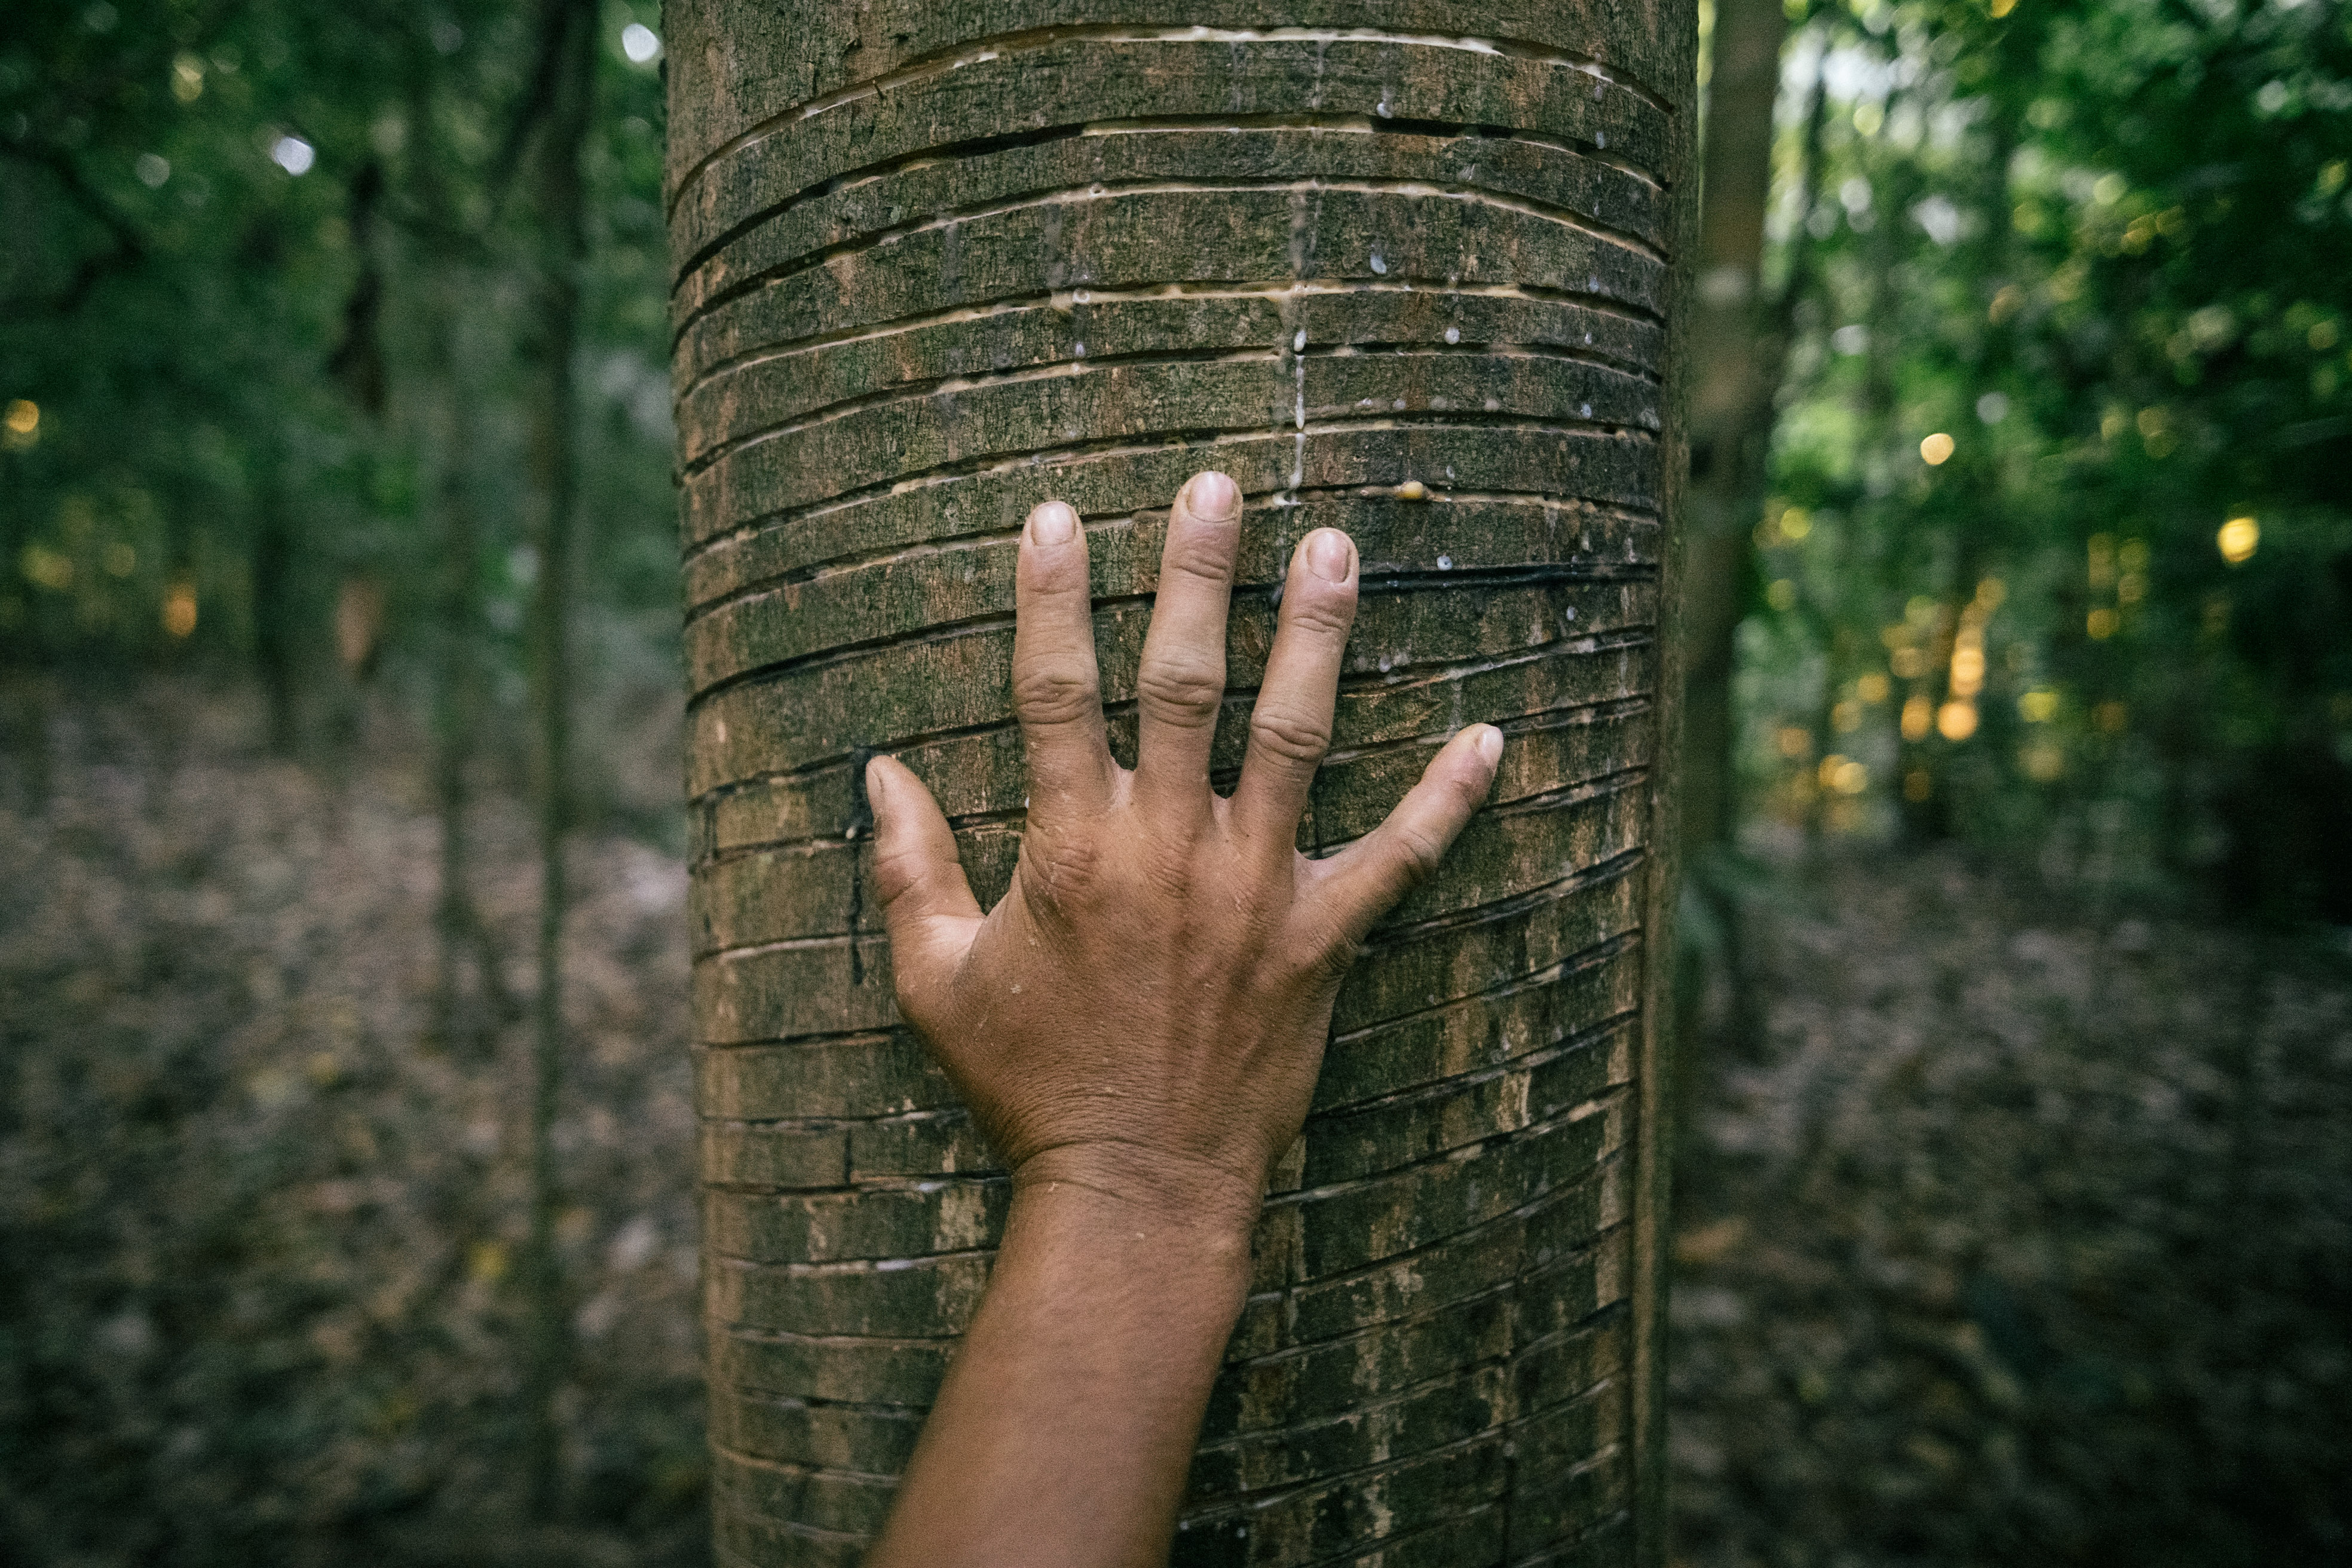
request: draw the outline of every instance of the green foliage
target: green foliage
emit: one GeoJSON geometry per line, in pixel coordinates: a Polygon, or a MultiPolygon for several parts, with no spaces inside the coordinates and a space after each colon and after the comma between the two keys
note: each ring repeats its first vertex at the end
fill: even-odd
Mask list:
{"type": "Polygon", "coordinates": [[[2042,845],[2094,881],[2200,876],[2248,907],[2352,921],[2352,26],[2339,5],[2143,0],[1818,6],[1791,43],[1775,237],[1781,268],[1804,279],[1797,342],[1774,450],[1775,499],[1760,534],[1768,599],[1747,630],[1750,775],[1774,811],[1822,824],[2042,845]],[[1801,212],[1801,100],[1818,80],[1827,95],[1817,203],[1801,212]]]}
{"type": "MultiPolygon", "coordinates": [[[[540,242],[529,188],[538,7],[502,0],[415,5],[101,0],[26,9],[0,43],[0,195],[11,215],[11,245],[0,262],[0,644],[13,659],[255,661],[305,714],[331,716],[379,661],[394,682],[417,683],[435,636],[438,483],[451,479],[485,521],[466,635],[488,649],[504,700],[521,701],[520,626],[533,561],[525,546],[529,267],[540,242]],[[436,438],[453,398],[470,426],[463,455],[436,438]]],[[[587,162],[593,247],[584,275],[582,353],[588,642],[609,682],[668,685],[674,596],[660,207],[661,108],[657,64],[625,58],[623,27],[656,19],[655,5],[606,5],[600,15],[598,103],[587,162]]]]}

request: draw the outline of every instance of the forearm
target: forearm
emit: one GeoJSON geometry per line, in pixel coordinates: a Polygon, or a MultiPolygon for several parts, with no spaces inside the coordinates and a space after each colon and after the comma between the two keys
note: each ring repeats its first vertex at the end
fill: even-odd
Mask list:
{"type": "Polygon", "coordinates": [[[1385,822],[1333,856],[1310,861],[1296,846],[1330,731],[1360,565],[1352,541],[1332,528],[1310,531],[1289,563],[1239,778],[1228,797],[1211,789],[1226,635],[1244,517],[1239,486],[1210,471],[1189,480],[1170,510],[1154,605],[1137,674],[1136,767],[1122,768],[1107,745],[1086,533],[1069,505],[1048,501],[1030,514],[1017,560],[1012,682],[1030,786],[1017,870],[1003,899],[983,914],[963,872],[953,826],[918,778],[895,758],[874,757],[865,773],[877,817],[875,882],[886,912],[895,1000],[1016,1180],[993,1279],[943,1385],[870,1563],[888,1568],[1037,1563],[1094,1568],[1163,1562],[1209,1393],[1247,1286],[1249,1237],[1271,1171],[1307,1118],[1341,977],[1370,929],[1454,838],[1490,790],[1504,744],[1499,730],[1475,725],[1447,743],[1385,822]]]}
{"type": "Polygon", "coordinates": [[[1063,1180],[1026,1183],[1013,1202],[989,1289],[942,1387],[870,1564],[1137,1564],[1164,1562],[1201,1416],[1246,1287],[1247,1228],[1224,1215],[1179,1215],[1063,1180]]]}

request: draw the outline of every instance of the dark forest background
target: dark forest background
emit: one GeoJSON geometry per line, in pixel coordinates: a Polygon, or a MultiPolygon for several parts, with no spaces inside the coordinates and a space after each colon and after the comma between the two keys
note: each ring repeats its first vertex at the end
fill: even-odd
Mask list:
{"type": "MultiPolygon", "coordinates": [[[[0,1559],[45,1563],[698,1560],[703,1493],[690,1182],[658,6],[650,0],[102,0],[13,8],[0,31],[0,1559]]],[[[2328,1561],[2352,1514],[2352,14],[2340,0],[1719,0],[1702,13],[1713,44],[1694,523],[1718,604],[1694,603],[1691,666],[1726,719],[1694,747],[1692,858],[1675,1402],[1681,1549],[1692,1564],[2328,1561]]]]}

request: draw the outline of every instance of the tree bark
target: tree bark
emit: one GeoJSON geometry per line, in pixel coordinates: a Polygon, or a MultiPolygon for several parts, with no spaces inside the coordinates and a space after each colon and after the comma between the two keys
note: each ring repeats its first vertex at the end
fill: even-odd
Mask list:
{"type": "Polygon", "coordinates": [[[1731,685],[1754,528],[1762,504],[1767,454],[1782,360],[1761,299],[1760,278],[1784,15],[1781,0],[1717,0],[1708,92],[1696,288],[1692,303],[1691,432],[1693,479],[1685,624],[1689,665],[1685,743],[1683,850],[1691,858],[1730,842],[1737,801],[1731,685]]]}
{"type": "Polygon", "coordinates": [[[467,370],[458,348],[467,322],[463,302],[469,275],[446,255],[425,259],[425,289],[436,317],[425,324],[427,349],[425,403],[418,438],[425,453],[438,554],[435,580],[433,788],[439,830],[439,883],[436,906],[438,959],[435,1026],[444,1046],[463,1057],[487,1056],[511,1010],[496,940],[470,889],[471,765],[482,718],[480,571],[483,544],[475,487],[474,406],[467,370]],[[470,960],[481,994],[470,1006],[466,1000],[463,974],[470,960]]]}
{"type": "Polygon", "coordinates": [[[528,1251],[531,1321],[525,1394],[530,1426],[529,1468],[532,1510],[542,1521],[556,1516],[562,1500],[562,1435],[556,1399],[570,1357],[568,1302],[555,1234],[561,1192],[554,1140],[563,1068],[563,934],[568,901],[565,841],[571,824],[572,605],[576,549],[578,398],[575,375],[582,269],[586,253],[583,160],[593,107],[596,6],[586,0],[552,0],[541,9],[541,47],[553,73],[538,155],[536,262],[530,329],[534,388],[530,445],[539,568],[530,613],[530,674],[536,730],[532,769],[541,879],[537,932],[530,1134],[531,1203],[528,1251]]]}
{"type": "Polygon", "coordinates": [[[1330,849],[1372,826],[1453,729],[1491,720],[1511,737],[1496,794],[1447,862],[1377,931],[1342,994],[1315,1110],[1265,1208],[1247,1307],[1201,1438],[1176,1560],[1297,1563],[1396,1547],[1416,1563],[1663,1562],[1658,1278],[1664,1211],[1663,968],[1671,888],[1672,526],[1682,471],[1667,329],[1681,286],[1694,25],[1682,0],[1622,7],[1239,0],[1197,28],[1124,0],[880,0],[860,6],[674,0],[669,8],[670,182],[689,693],[695,979],[718,1552],[727,1563],[852,1563],[874,1528],[984,1276],[1006,1193],[952,1094],[898,1021],[875,910],[859,762],[887,749],[922,774],[951,817],[982,901],[1002,894],[1017,849],[1025,783],[1007,693],[1013,548],[1026,510],[1058,496],[1087,520],[1114,750],[1131,755],[1134,674],[1170,497],[1199,468],[1233,473],[1247,500],[1218,764],[1232,775],[1288,547],[1317,525],[1344,527],[1363,551],[1363,603],[1303,847],[1330,849]]]}

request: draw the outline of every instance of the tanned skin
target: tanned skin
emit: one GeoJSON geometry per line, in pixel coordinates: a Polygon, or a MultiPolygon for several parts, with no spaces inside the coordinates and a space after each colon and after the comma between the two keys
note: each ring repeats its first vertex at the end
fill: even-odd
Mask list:
{"type": "Polygon", "coordinates": [[[1172,507],[1155,608],[1139,667],[1138,767],[1123,770],[1108,750],[1094,647],[1085,534],[1070,507],[1049,501],[1029,515],[1018,555],[1013,690],[1031,781],[1027,824],[1011,890],[983,914],[961,873],[949,825],[922,783],[894,759],[874,758],[866,777],[877,820],[877,868],[899,1007],[961,1093],[1013,1178],[1013,1196],[992,1280],[939,1395],[868,1564],[882,1568],[1162,1563],[1211,1384],[1244,1298],[1251,1231],[1275,1163],[1303,1126],[1339,984],[1373,921],[1434,865],[1491,788],[1504,737],[1485,724],[1457,733],[1381,827],[1328,858],[1309,859],[1295,847],[1311,780],[1329,742],[1343,648],[1358,600],[1358,552],[1344,532],[1318,529],[1295,552],[1238,787],[1221,799],[1208,779],[1242,508],[1234,480],[1209,471],[1190,479],[1172,507]]]}

